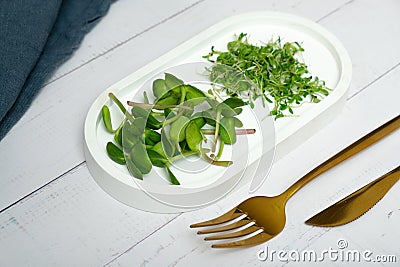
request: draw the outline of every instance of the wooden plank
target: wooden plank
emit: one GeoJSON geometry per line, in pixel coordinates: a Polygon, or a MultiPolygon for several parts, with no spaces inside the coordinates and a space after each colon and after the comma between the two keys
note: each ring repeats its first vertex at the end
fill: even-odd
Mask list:
{"type": "Polygon", "coordinates": [[[79,48],[69,60],[58,69],[47,83],[51,82],[62,77],[84,65],[131,40],[138,37],[146,32],[171,19],[181,14],[204,0],[175,0],[167,1],[149,0],[144,2],[125,0],[120,0],[111,5],[109,12],[93,30],[86,35],[79,48]]]}
{"type": "Polygon", "coordinates": [[[125,251],[133,243],[137,243],[176,217],[176,214],[153,214],[137,210],[127,206],[113,199],[102,190],[93,180],[85,165],[83,164],[36,192],[30,195],[11,208],[0,214],[0,266],[99,266],[125,251]]]}
{"type": "Polygon", "coordinates": [[[353,63],[353,77],[349,95],[353,95],[376,79],[379,79],[382,74],[382,69],[389,70],[400,63],[400,53],[394,52],[400,41],[400,24],[398,18],[398,12],[400,9],[400,3],[395,1],[385,1],[374,0],[370,1],[355,1],[350,4],[344,6],[337,12],[333,13],[320,21],[319,23],[338,37],[348,51],[353,63]]]}
{"type": "MultiPolygon", "coordinates": [[[[319,211],[390,170],[399,165],[398,152],[400,148],[400,131],[397,131],[339,166],[320,176],[317,182],[312,183],[297,193],[289,202],[287,208],[287,224],[285,230],[278,236],[264,245],[236,250],[214,250],[188,227],[192,223],[209,219],[228,210],[248,196],[245,188],[214,205],[201,210],[183,214],[157,232],[125,253],[116,257],[108,266],[148,265],[153,266],[186,266],[200,262],[204,265],[221,266],[251,266],[265,263],[258,260],[257,253],[267,245],[270,250],[299,250],[314,249],[319,253],[330,247],[338,250],[337,243],[340,238],[347,241],[350,249],[357,249],[362,252],[366,250],[372,251],[374,255],[400,255],[398,226],[400,215],[398,208],[400,185],[395,185],[387,196],[367,214],[357,221],[342,227],[332,228],[311,227],[304,224],[304,221],[319,211]]],[[[400,94],[397,89],[400,85],[400,67],[379,81],[366,89],[348,102],[342,114],[329,125],[273,166],[269,178],[256,195],[274,195],[281,192],[310,169],[349,144],[399,113],[397,101],[400,94]],[[382,90],[395,96],[390,100],[382,94],[382,90]],[[379,111],[373,107],[385,105],[385,111],[379,111]]],[[[327,259],[323,262],[341,266],[342,262],[331,262],[327,259]]],[[[275,258],[274,265],[284,264],[275,258]]]]}

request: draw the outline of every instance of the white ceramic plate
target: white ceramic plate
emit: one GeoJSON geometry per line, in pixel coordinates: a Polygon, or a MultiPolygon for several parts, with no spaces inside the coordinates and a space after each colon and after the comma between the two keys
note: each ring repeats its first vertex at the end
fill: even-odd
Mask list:
{"type": "MultiPolygon", "coordinates": [[[[300,42],[305,51],[302,55],[303,59],[313,76],[317,76],[326,82],[327,86],[333,89],[328,97],[317,104],[305,104],[295,110],[297,116],[278,120],[275,125],[276,160],[285,155],[327,123],[339,112],[345,102],[347,90],[350,84],[352,68],[348,54],[339,41],[329,32],[314,22],[293,15],[271,12],[257,12],[231,17],[213,26],[199,34],[105,90],[96,100],[91,107],[87,115],[84,132],[85,138],[85,154],[88,167],[94,179],[105,191],[118,200],[130,206],[149,211],[158,212],[175,212],[191,210],[205,205],[223,196],[232,189],[247,186],[251,175],[244,175],[240,181],[236,173],[240,173],[243,164],[215,179],[215,168],[213,174],[208,173],[198,174],[198,177],[206,177],[206,179],[195,179],[182,181],[182,186],[171,186],[162,181],[149,178],[142,181],[137,181],[128,174],[126,167],[114,163],[108,157],[105,150],[106,143],[113,138],[105,130],[101,120],[101,109],[104,104],[111,105],[107,94],[112,91],[122,100],[130,100],[146,81],[174,65],[201,61],[203,55],[207,54],[212,46],[217,50],[225,50],[226,44],[233,39],[234,35],[243,32],[249,34],[250,43],[257,43],[280,37],[282,42],[293,41],[300,42]]],[[[111,107],[111,111],[114,120],[121,120],[122,116],[111,107]]],[[[260,139],[254,138],[250,148],[256,146],[260,139]]]]}

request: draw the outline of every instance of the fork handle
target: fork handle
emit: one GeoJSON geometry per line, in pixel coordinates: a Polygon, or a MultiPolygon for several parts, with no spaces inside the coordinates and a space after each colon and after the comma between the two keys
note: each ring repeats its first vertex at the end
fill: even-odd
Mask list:
{"type": "Polygon", "coordinates": [[[305,185],[321,174],[340,163],[361,151],[371,145],[380,140],[400,127],[400,114],[394,118],[378,128],[363,137],[325,161],[305,175],[295,183],[286,190],[282,195],[286,201],[294,194],[305,185]]]}

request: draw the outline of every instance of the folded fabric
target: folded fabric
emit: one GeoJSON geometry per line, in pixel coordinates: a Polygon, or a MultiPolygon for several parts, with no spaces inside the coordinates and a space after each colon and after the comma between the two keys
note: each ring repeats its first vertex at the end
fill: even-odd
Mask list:
{"type": "Polygon", "coordinates": [[[44,83],[59,66],[68,59],[80,44],[84,36],[106,13],[110,5],[114,0],[15,0],[11,1],[0,1],[0,141],[26,111],[44,83]]]}

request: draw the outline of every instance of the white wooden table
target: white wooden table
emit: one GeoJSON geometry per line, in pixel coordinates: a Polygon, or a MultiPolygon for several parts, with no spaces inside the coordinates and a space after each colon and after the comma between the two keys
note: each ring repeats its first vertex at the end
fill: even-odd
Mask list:
{"type": "MultiPolygon", "coordinates": [[[[400,266],[400,184],[395,185],[382,201],[360,219],[342,227],[330,228],[309,227],[303,223],[307,218],[400,164],[400,131],[395,132],[383,140],[321,176],[294,196],[287,205],[287,227],[278,237],[263,245],[237,250],[214,250],[188,227],[192,223],[214,217],[230,208],[248,196],[247,188],[243,188],[235,194],[201,210],[179,214],[156,214],[140,211],[118,202],[104,192],[94,181],[87,169],[83,152],[83,122],[91,103],[106,88],[179,44],[226,17],[248,11],[265,10],[276,10],[303,16],[319,23],[337,36],[349,52],[353,65],[353,78],[345,108],[335,119],[289,154],[273,165],[269,178],[257,194],[277,195],[312,168],[368,132],[400,113],[400,2],[396,0],[338,0],[334,1],[302,0],[249,0],[245,1],[201,0],[140,1],[120,0],[111,7],[108,14],[87,36],[74,56],[59,69],[42,89],[27,113],[0,143],[0,266],[176,266],[209,266],[310,265],[308,261],[296,262],[277,258],[260,261],[258,253],[263,249],[287,252],[313,250],[319,253],[330,248],[338,250],[337,241],[344,240],[348,245],[347,249],[372,252],[371,259],[379,255],[395,255],[398,263],[385,263],[389,266],[400,266]]],[[[357,263],[330,260],[327,256],[320,264],[326,266],[353,265],[357,263]]]]}

